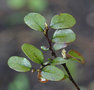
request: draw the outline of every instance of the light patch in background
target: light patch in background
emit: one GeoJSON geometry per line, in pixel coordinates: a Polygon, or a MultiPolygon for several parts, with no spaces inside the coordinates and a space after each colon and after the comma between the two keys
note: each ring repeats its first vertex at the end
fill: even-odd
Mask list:
{"type": "Polygon", "coordinates": [[[86,20],[87,24],[91,26],[92,27],[94,27],[94,12],[90,13],[89,13],[86,18],[86,20]]]}
{"type": "Polygon", "coordinates": [[[25,4],[26,0],[7,0],[7,3],[10,8],[17,9],[22,8],[25,4]]]}
{"type": "Polygon", "coordinates": [[[25,7],[28,8],[28,11],[29,9],[37,12],[41,12],[47,9],[48,5],[48,0],[7,0],[7,4],[9,8],[17,10],[25,7]]]}
{"type": "Polygon", "coordinates": [[[28,0],[28,8],[34,10],[32,11],[36,11],[40,12],[46,10],[46,9],[48,5],[48,0],[28,0]]]}
{"type": "Polygon", "coordinates": [[[16,76],[13,81],[9,83],[8,88],[8,90],[29,90],[30,86],[29,82],[30,84],[28,77],[24,74],[20,74],[16,75],[16,76]]]}

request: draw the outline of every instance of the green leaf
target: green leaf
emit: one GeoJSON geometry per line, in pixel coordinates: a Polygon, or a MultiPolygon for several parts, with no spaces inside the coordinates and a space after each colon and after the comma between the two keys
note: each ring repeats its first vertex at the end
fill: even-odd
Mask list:
{"type": "Polygon", "coordinates": [[[58,57],[54,59],[53,59],[51,63],[51,65],[58,65],[63,64],[68,62],[68,60],[66,59],[61,58],[63,57],[58,57]]]}
{"type": "Polygon", "coordinates": [[[26,44],[26,43],[22,45],[22,50],[28,58],[32,60],[34,62],[39,64],[43,63],[44,59],[43,54],[40,50],[35,47],[35,46],[28,44],[26,44]]]}
{"type": "Polygon", "coordinates": [[[70,28],[74,26],[76,22],[75,18],[71,15],[66,13],[61,13],[60,15],[56,15],[52,18],[50,26],[55,29],[61,29],[70,28]]]}
{"type": "Polygon", "coordinates": [[[45,51],[49,50],[50,49],[45,46],[41,46],[41,49],[45,51]]]}
{"type": "Polygon", "coordinates": [[[8,66],[12,69],[19,72],[25,72],[30,71],[31,67],[32,67],[29,61],[25,58],[16,56],[13,56],[9,58],[8,62],[8,66]]]}
{"type": "Polygon", "coordinates": [[[60,43],[62,42],[58,43],[55,43],[53,47],[55,51],[56,50],[59,50],[68,46],[67,45],[66,43],[60,43]]]}
{"type": "Polygon", "coordinates": [[[53,36],[53,37],[52,41],[57,43],[61,42],[64,43],[68,43],[73,42],[76,38],[76,36],[74,32],[70,29],[66,29],[62,30],[56,30],[53,36]]]}
{"type": "Polygon", "coordinates": [[[85,61],[83,57],[79,52],[74,50],[70,50],[68,53],[68,54],[70,58],[70,60],[74,60],[79,62],[83,64],[85,63],[85,61]]]}
{"type": "Polygon", "coordinates": [[[29,14],[25,16],[24,20],[27,25],[31,28],[37,31],[43,31],[45,29],[45,25],[46,21],[44,17],[37,13],[29,13],[29,14]]]}
{"type": "Polygon", "coordinates": [[[50,65],[45,67],[44,67],[41,73],[42,77],[48,80],[55,81],[59,81],[63,79],[64,75],[63,71],[56,67],[57,66],[50,65]]]}
{"type": "Polygon", "coordinates": [[[74,78],[75,79],[77,75],[77,62],[70,61],[69,60],[67,64],[66,62],[66,64],[68,68],[71,73],[71,74],[74,78]]]}

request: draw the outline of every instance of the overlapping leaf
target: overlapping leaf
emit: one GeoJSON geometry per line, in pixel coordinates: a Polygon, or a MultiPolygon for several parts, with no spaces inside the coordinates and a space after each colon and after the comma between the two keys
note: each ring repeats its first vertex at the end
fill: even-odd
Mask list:
{"type": "Polygon", "coordinates": [[[43,63],[44,57],[43,58],[43,53],[38,49],[34,46],[29,44],[26,44],[26,43],[22,45],[22,49],[26,56],[34,62],[39,64],[43,63]]]}
{"type": "Polygon", "coordinates": [[[8,62],[8,66],[12,69],[19,72],[25,72],[30,71],[31,67],[32,67],[29,61],[25,58],[16,56],[13,56],[9,58],[8,62]]]}

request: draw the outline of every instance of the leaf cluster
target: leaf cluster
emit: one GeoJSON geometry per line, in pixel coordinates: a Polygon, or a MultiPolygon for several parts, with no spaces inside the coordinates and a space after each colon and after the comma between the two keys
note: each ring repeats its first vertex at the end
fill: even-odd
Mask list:
{"type": "MultiPolygon", "coordinates": [[[[61,53],[63,55],[60,57],[56,57],[53,59],[49,59],[49,57],[47,62],[44,61],[45,59],[43,54],[41,50],[30,44],[24,43],[21,47],[22,50],[27,57],[33,62],[41,65],[39,69],[40,70],[37,70],[39,74],[38,77],[41,82],[47,82],[48,80],[53,81],[57,81],[64,80],[64,78],[68,77],[62,70],[57,67],[57,65],[65,64],[71,61],[77,61],[83,64],[84,63],[84,59],[82,55],[78,52],[74,50],[69,50],[71,51],[66,52],[65,48],[72,42],[74,42],[76,38],[76,34],[73,32],[71,28],[75,25],[76,21],[74,17],[71,15],[66,13],[62,13],[59,15],[55,15],[51,20],[50,26],[48,26],[47,22],[46,24],[46,19],[41,15],[37,13],[29,13],[29,14],[25,16],[24,20],[27,25],[32,29],[38,31],[43,32],[45,36],[47,36],[49,28],[50,27],[50,28],[55,30],[54,35],[53,33],[52,38],[51,42],[52,42],[55,44],[51,47],[53,48],[48,48],[45,46],[41,46],[41,49],[46,51],[54,49],[54,51],[56,51],[62,49],[63,49],[61,53]]],[[[31,63],[25,58],[23,57],[13,56],[9,58],[8,63],[9,67],[16,71],[21,72],[33,71],[34,73],[34,69],[32,67],[31,63]]]]}

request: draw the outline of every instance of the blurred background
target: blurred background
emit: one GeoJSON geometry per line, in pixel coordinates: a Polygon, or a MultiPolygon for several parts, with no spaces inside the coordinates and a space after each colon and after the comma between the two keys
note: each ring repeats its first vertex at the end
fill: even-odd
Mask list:
{"type": "MultiPolygon", "coordinates": [[[[48,45],[46,40],[42,33],[34,31],[27,26],[24,22],[24,16],[29,13],[32,12],[36,12],[42,14],[47,19],[47,23],[49,24],[52,17],[57,14],[64,13],[69,13],[73,15],[76,19],[77,20],[77,24],[72,28],[77,35],[77,40],[68,47],[68,49],[75,49],[82,53],[82,54],[85,58],[85,63],[84,65],[72,63],[69,64],[69,68],[74,78],[81,88],[81,90],[94,90],[94,0],[0,0],[0,90],[76,90],[70,81],[68,80],[57,82],[50,82],[43,84],[38,81],[37,77],[37,73],[32,74],[31,72],[23,73],[19,73],[9,68],[7,64],[8,58],[11,56],[22,56],[26,57],[22,52],[20,46],[24,43],[30,43],[34,45],[39,48],[40,48],[41,45],[48,45]]],[[[46,59],[49,55],[50,57],[50,52],[46,51],[44,53],[46,59]]],[[[50,34],[49,36],[51,37],[54,30],[53,30],[49,32],[50,34]]],[[[33,63],[34,67],[38,68],[39,66],[33,63]]],[[[58,55],[61,53],[57,52],[58,55]]]]}

